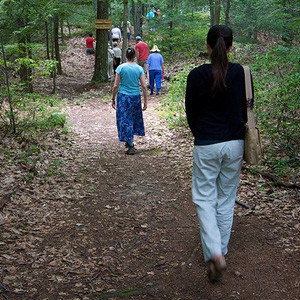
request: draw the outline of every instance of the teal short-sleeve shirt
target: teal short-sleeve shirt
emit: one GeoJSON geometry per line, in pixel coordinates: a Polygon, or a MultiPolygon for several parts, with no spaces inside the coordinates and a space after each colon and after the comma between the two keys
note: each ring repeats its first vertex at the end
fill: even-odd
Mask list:
{"type": "Polygon", "coordinates": [[[130,95],[140,95],[139,80],[139,79],[144,73],[144,69],[135,63],[123,63],[117,67],[116,72],[121,77],[120,84],[118,92],[123,94],[130,95]]]}

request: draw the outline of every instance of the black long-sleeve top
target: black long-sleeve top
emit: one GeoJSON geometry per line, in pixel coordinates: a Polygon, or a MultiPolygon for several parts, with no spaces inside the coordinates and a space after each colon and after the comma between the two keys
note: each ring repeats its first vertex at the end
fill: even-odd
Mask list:
{"type": "Polygon", "coordinates": [[[188,74],[187,82],[185,102],[187,119],[189,126],[195,139],[195,145],[205,145],[233,140],[244,139],[245,135],[245,124],[247,120],[247,115],[244,71],[241,65],[234,63],[229,63],[226,78],[226,90],[217,94],[213,97],[211,93],[212,79],[211,64],[205,64],[195,68],[188,74]]]}

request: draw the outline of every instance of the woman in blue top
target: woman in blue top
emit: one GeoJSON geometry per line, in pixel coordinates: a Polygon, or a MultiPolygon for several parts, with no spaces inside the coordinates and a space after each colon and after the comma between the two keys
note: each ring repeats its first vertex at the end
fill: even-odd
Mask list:
{"type": "Polygon", "coordinates": [[[159,95],[161,87],[162,77],[162,75],[164,71],[164,61],[162,55],[158,52],[161,52],[155,44],[152,49],[149,51],[151,52],[147,60],[147,69],[149,73],[150,94],[151,95],[153,95],[154,85],[154,80],[156,84],[156,95],[159,95]]]}
{"type": "Polygon", "coordinates": [[[113,89],[112,102],[112,106],[116,111],[117,128],[119,141],[125,142],[125,145],[128,149],[126,153],[132,156],[135,152],[134,143],[134,135],[144,136],[145,134],[142,110],[145,111],[147,108],[147,89],[145,80],[144,69],[135,63],[135,50],[132,48],[128,48],[126,52],[126,63],[120,64],[116,70],[116,75],[113,89]],[[141,97],[139,83],[141,84],[144,100],[143,109],[141,103],[141,97]],[[117,94],[117,104],[115,100],[117,94]]]}

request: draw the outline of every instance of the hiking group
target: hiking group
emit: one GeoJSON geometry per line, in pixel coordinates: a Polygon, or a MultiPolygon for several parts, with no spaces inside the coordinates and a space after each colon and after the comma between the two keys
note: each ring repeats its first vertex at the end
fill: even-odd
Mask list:
{"type": "MultiPolygon", "coordinates": [[[[207,51],[211,62],[203,64],[193,69],[188,75],[185,96],[185,104],[187,121],[194,140],[192,180],[192,199],[196,206],[200,227],[200,235],[204,260],[208,267],[208,277],[211,282],[219,281],[226,269],[226,262],[225,258],[228,253],[228,246],[232,228],[235,202],[244,152],[245,126],[247,120],[244,69],[240,64],[229,62],[228,55],[232,47],[233,37],[232,30],[226,25],[214,25],[209,29],[206,39],[207,51]]],[[[154,81],[156,85],[156,95],[160,92],[164,61],[156,44],[150,51],[147,44],[143,42],[141,36],[136,36],[136,47],[129,47],[126,51],[126,61],[118,66],[115,70],[115,79],[112,94],[112,106],[116,111],[116,118],[119,142],[124,142],[127,149],[126,153],[132,155],[136,153],[134,142],[134,135],[145,136],[143,117],[143,113],[147,108],[147,93],[146,76],[149,80],[150,86],[150,96],[154,91],[154,81]],[[143,106],[140,88],[141,86],[143,97],[143,106]]]]}

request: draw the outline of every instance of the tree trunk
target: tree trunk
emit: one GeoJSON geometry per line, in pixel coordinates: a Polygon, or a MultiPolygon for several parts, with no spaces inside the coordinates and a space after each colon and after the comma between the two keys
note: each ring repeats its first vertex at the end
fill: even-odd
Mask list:
{"type": "Polygon", "coordinates": [[[141,6],[140,24],[140,32],[142,37],[143,35],[143,31],[144,17],[142,16],[145,16],[147,12],[146,6],[147,5],[141,2],[140,6],[141,6]]]}
{"type": "Polygon", "coordinates": [[[66,20],[68,29],[68,35],[70,39],[71,36],[71,27],[68,19],[66,20]]]}
{"type": "Polygon", "coordinates": [[[170,0],[169,4],[170,10],[171,12],[175,7],[175,1],[174,0],[170,0]]]}
{"type": "Polygon", "coordinates": [[[49,48],[50,52],[50,56],[51,60],[54,60],[54,40],[53,27],[54,21],[53,23],[53,18],[51,18],[51,22],[49,23],[50,25],[49,31],[53,33],[51,34],[50,35],[50,42],[49,40],[50,50],[49,48]]]}
{"type": "Polygon", "coordinates": [[[46,51],[47,59],[50,60],[50,55],[49,40],[49,36],[48,23],[49,22],[45,21],[45,35],[46,47],[46,51]]]}
{"type": "Polygon", "coordinates": [[[142,36],[142,21],[141,23],[142,17],[142,4],[140,0],[139,0],[135,3],[136,2],[132,1],[134,8],[133,12],[134,14],[133,23],[134,21],[134,32],[135,36],[140,35],[138,36],[142,36]]]}
{"type": "Polygon", "coordinates": [[[141,2],[141,10],[142,16],[145,16],[147,12],[146,4],[141,2]]]}
{"type": "Polygon", "coordinates": [[[215,9],[215,5],[213,0],[209,0],[210,14],[210,25],[213,26],[214,24],[215,9]]]}
{"type": "Polygon", "coordinates": [[[52,92],[50,93],[55,94],[56,90],[56,69],[54,69],[52,73],[52,81],[53,83],[52,92]]]}
{"type": "Polygon", "coordinates": [[[215,0],[215,11],[213,25],[216,25],[220,24],[220,19],[221,9],[221,5],[220,0],[215,0]]]}
{"type": "Polygon", "coordinates": [[[136,17],[137,5],[139,4],[134,2],[136,1],[131,0],[131,8],[132,16],[131,25],[135,27],[133,28],[136,28],[136,17]]]}
{"type": "Polygon", "coordinates": [[[230,21],[230,14],[231,2],[230,0],[227,0],[223,1],[223,2],[225,10],[225,25],[230,26],[231,22],[230,21]]]}
{"type": "MultiPolygon", "coordinates": [[[[107,29],[96,29],[96,40],[95,63],[94,72],[92,82],[97,83],[103,83],[108,81],[108,73],[107,75],[108,67],[108,42],[107,29]]],[[[108,19],[108,13],[109,5],[108,0],[97,0],[97,19],[108,19]]]]}
{"type": "MultiPolygon", "coordinates": [[[[290,29],[294,28],[293,27],[292,22],[288,22],[283,26],[282,31],[282,40],[288,44],[289,45],[291,45],[293,40],[296,33],[296,31],[290,29]]],[[[283,0],[281,6],[282,6],[282,10],[288,17],[288,15],[295,18],[298,18],[297,11],[292,9],[292,1],[288,0],[283,0]]]]}
{"type": "Polygon", "coordinates": [[[59,19],[58,14],[55,14],[54,17],[54,25],[53,29],[54,39],[55,57],[55,58],[57,62],[57,73],[58,75],[62,75],[62,68],[60,55],[59,38],[59,19]]]}
{"type": "MultiPolygon", "coordinates": [[[[26,40],[24,36],[20,34],[20,35],[17,36],[18,42],[18,50],[20,53],[20,58],[25,58],[26,56],[26,51],[25,46],[26,40]]],[[[19,76],[20,74],[20,79],[21,83],[23,83],[27,81],[27,73],[26,68],[24,65],[20,65],[19,76]]],[[[25,23],[22,19],[18,19],[17,22],[18,24],[18,28],[21,28],[25,27],[25,23]]]]}
{"type": "Polygon", "coordinates": [[[64,32],[63,27],[64,29],[64,22],[62,18],[60,24],[61,39],[61,44],[64,44],[64,32]]]}
{"type": "Polygon", "coordinates": [[[122,61],[125,62],[126,60],[126,50],[128,46],[127,38],[126,36],[127,30],[128,12],[128,0],[123,0],[123,28],[122,26],[123,31],[123,35],[122,52],[122,61]]]}
{"type": "MultiPolygon", "coordinates": [[[[21,63],[19,73],[20,77],[20,81],[24,86],[25,84],[25,86],[27,90],[28,76],[27,69],[26,65],[22,64],[21,63]]],[[[18,41],[18,45],[20,52],[20,57],[22,58],[26,58],[27,54],[26,53],[26,49],[25,47],[26,41],[24,37],[21,37],[18,41]]]]}
{"type": "MultiPolygon", "coordinates": [[[[33,69],[32,67],[28,67],[27,70],[27,84],[28,82],[27,87],[28,90],[31,94],[33,91],[33,81],[32,77],[33,73],[33,69]]],[[[27,54],[30,59],[32,59],[32,49],[30,48],[27,49],[27,54]]],[[[27,44],[31,44],[29,43],[31,42],[29,37],[27,37],[27,44]]]]}
{"type": "MultiPolygon", "coordinates": [[[[52,94],[55,94],[56,90],[56,80],[57,68],[54,68],[54,70],[52,70],[51,75],[53,81],[52,94]]],[[[54,59],[54,34],[51,34],[50,37],[50,56],[53,61],[54,59]]],[[[50,32],[54,33],[53,32],[53,30],[54,24],[53,20],[51,17],[50,28],[50,32]]]]}
{"type": "Polygon", "coordinates": [[[9,118],[10,126],[12,129],[13,133],[17,133],[16,132],[15,115],[12,102],[12,98],[10,90],[10,85],[9,80],[8,69],[7,64],[6,55],[3,42],[2,35],[0,37],[2,56],[3,57],[4,71],[5,81],[7,93],[7,97],[9,105],[10,110],[9,114],[9,118]]]}
{"type": "MultiPolygon", "coordinates": [[[[27,92],[33,92],[32,75],[32,69],[29,67],[24,63],[22,63],[20,67],[20,71],[19,72],[20,76],[20,80],[24,87],[27,92]]],[[[20,57],[26,59],[26,58],[30,58],[32,57],[31,52],[27,46],[25,46],[29,43],[30,39],[25,35],[21,35],[18,40],[18,44],[20,51],[20,57]]],[[[25,27],[25,21],[18,21],[21,22],[25,27]]]]}

